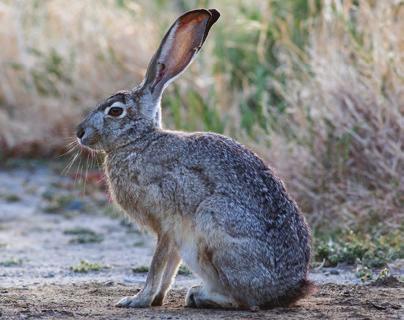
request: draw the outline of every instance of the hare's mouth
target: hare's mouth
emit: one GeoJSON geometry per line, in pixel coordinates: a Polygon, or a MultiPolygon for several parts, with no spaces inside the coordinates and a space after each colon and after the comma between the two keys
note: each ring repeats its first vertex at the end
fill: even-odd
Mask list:
{"type": "Polygon", "coordinates": [[[87,149],[94,150],[96,151],[101,149],[98,143],[99,142],[86,141],[88,140],[82,139],[77,139],[80,146],[81,147],[87,149]]]}
{"type": "Polygon", "coordinates": [[[98,151],[102,149],[99,143],[98,139],[79,139],[79,138],[77,139],[80,146],[81,147],[86,149],[95,150],[93,151],[98,151]]]}

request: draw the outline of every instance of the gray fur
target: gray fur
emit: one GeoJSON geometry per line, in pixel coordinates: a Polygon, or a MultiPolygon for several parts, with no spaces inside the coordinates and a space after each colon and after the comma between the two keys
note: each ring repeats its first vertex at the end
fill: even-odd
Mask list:
{"type": "Polygon", "coordinates": [[[141,86],[129,91],[124,91],[114,95],[98,106],[78,127],[86,132],[81,139],[81,144],[106,153],[105,168],[111,194],[124,211],[140,225],[156,233],[158,240],[156,252],[144,289],[137,296],[124,298],[119,302],[119,306],[142,307],[161,304],[176,272],[181,257],[204,282],[204,286],[191,288],[187,296],[187,305],[194,307],[216,307],[237,308],[266,307],[289,304],[304,295],[308,284],[306,279],[310,256],[310,231],[296,204],[287,193],[282,182],[258,156],[230,138],[212,133],[187,133],[161,129],[159,122],[143,112],[160,106],[144,105],[145,101],[158,104],[146,98],[145,88],[141,86]],[[126,105],[127,115],[120,119],[105,117],[104,109],[117,101],[126,105]]]}

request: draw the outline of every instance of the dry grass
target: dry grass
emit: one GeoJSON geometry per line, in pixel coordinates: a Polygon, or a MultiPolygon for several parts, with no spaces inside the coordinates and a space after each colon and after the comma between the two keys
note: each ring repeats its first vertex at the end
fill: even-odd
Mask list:
{"type": "Polygon", "coordinates": [[[4,147],[12,148],[18,146],[18,151],[23,153],[39,147],[43,153],[65,143],[63,139],[71,134],[74,124],[84,111],[93,108],[97,101],[118,90],[134,86],[141,78],[149,58],[155,45],[154,38],[146,35],[158,33],[154,24],[143,16],[145,7],[133,4],[129,7],[121,8],[113,1],[74,1],[68,4],[68,11],[65,2],[56,0],[43,2],[29,1],[0,1],[0,18],[2,22],[0,30],[0,41],[2,45],[0,57],[0,136],[4,147]]]}
{"type": "Polygon", "coordinates": [[[339,4],[333,14],[330,1],[325,5],[321,18],[314,24],[309,46],[301,56],[285,47],[281,51],[284,67],[297,70],[290,78],[280,92],[290,107],[290,113],[285,120],[296,137],[291,144],[291,152],[282,153],[286,166],[283,171],[288,175],[293,174],[289,184],[305,205],[306,211],[314,213],[313,222],[317,224],[327,224],[333,221],[339,226],[342,222],[351,227],[379,223],[387,230],[398,225],[403,220],[404,168],[404,81],[404,42],[402,36],[404,25],[404,3],[396,1],[359,1],[361,10],[356,10],[350,1],[342,3],[333,0],[334,5],[339,4]]]}
{"type": "MultiPolygon", "coordinates": [[[[301,14],[298,8],[278,17],[274,12],[280,1],[224,1],[208,3],[222,12],[221,22],[216,26],[200,57],[166,97],[165,126],[188,129],[211,129],[229,134],[251,146],[275,167],[299,202],[314,226],[336,226],[355,227],[381,223],[384,230],[398,227],[403,218],[404,170],[404,139],[403,52],[404,6],[402,1],[348,1],[332,0],[322,1],[321,10],[314,0],[307,0],[305,5],[311,13],[294,25],[294,14],[301,14]],[[260,68],[268,71],[260,82],[254,72],[260,68]],[[253,15],[246,14],[251,8],[257,10],[253,15]],[[296,41],[296,29],[301,33],[296,41]]],[[[162,3],[115,1],[75,1],[68,4],[68,11],[65,2],[53,0],[40,3],[2,0],[0,4],[0,43],[5,44],[0,52],[0,145],[11,154],[38,153],[55,154],[55,148],[64,145],[78,119],[98,101],[119,89],[132,87],[140,79],[162,32],[178,11],[205,5],[205,1],[162,3]]],[[[305,0],[290,2],[289,10],[305,0]]]]}

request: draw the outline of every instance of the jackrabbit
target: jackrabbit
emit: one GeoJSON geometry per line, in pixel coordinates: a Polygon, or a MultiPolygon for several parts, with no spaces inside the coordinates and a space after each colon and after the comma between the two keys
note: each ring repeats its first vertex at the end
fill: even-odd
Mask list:
{"type": "Polygon", "coordinates": [[[200,49],[211,27],[221,15],[215,10],[198,9],[186,13],[179,17],[167,32],[149,65],[144,81],[137,87],[129,91],[118,92],[101,103],[77,128],[77,138],[82,145],[105,153],[105,169],[111,194],[120,207],[140,225],[146,227],[157,235],[157,245],[144,288],[137,295],[121,299],[116,306],[129,307],[145,307],[162,304],[182,259],[194,273],[202,278],[204,285],[192,287],[186,296],[186,305],[190,307],[243,308],[262,308],[290,305],[310,292],[311,283],[306,279],[310,254],[310,231],[296,204],[287,193],[283,184],[258,156],[230,138],[212,133],[187,133],[162,129],[160,106],[162,94],[167,85],[185,70],[200,49]]]}

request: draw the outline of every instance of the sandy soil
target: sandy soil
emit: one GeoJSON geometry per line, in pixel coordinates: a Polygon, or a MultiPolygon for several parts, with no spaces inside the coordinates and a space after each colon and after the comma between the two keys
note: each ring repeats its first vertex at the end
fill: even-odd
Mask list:
{"type": "Polygon", "coordinates": [[[3,318],[8,319],[35,318],[48,319],[60,318],[65,319],[71,318],[78,319],[209,319],[350,319],[399,319],[403,319],[404,314],[401,306],[404,301],[404,288],[375,287],[327,284],[322,286],[316,295],[302,301],[296,306],[292,308],[280,308],[256,312],[246,311],[212,310],[202,310],[183,308],[185,289],[178,289],[172,290],[164,306],[144,309],[125,309],[112,307],[120,297],[134,293],[134,287],[110,283],[103,284],[89,283],[76,285],[46,285],[27,288],[9,288],[1,290],[0,309],[3,318]]]}
{"type": "MultiPolygon", "coordinates": [[[[385,284],[377,286],[363,286],[353,272],[345,268],[315,270],[309,276],[321,287],[317,294],[301,302],[295,308],[253,312],[198,310],[183,308],[184,296],[187,288],[200,282],[193,274],[178,275],[173,289],[164,306],[139,310],[114,308],[114,303],[124,296],[134,294],[141,286],[147,274],[131,268],[147,268],[153,254],[154,242],[153,238],[139,231],[136,227],[114,212],[104,192],[96,185],[99,178],[89,179],[85,194],[83,185],[75,183],[74,179],[60,176],[60,168],[51,168],[47,165],[29,167],[25,165],[14,169],[0,169],[0,319],[40,318],[47,319],[61,318],[94,319],[130,318],[135,319],[268,319],[272,318],[283,319],[397,319],[403,319],[404,288],[401,283],[385,284]],[[82,259],[100,266],[100,271],[79,273],[72,270],[82,259]]],[[[403,270],[399,265],[397,271],[402,274],[403,270]]]]}

